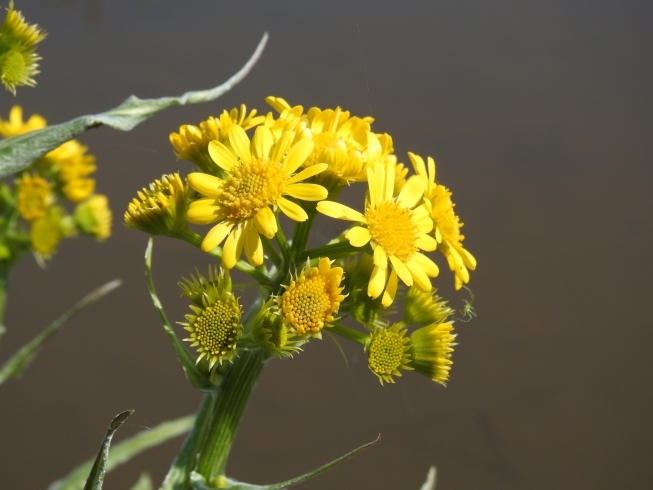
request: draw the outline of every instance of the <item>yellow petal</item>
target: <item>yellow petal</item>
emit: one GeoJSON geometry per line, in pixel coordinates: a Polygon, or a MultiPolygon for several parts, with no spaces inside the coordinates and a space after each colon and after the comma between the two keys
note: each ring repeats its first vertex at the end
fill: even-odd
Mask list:
{"type": "Polygon", "coordinates": [[[375,266],[382,268],[387,268],[388,257],[384,250],[383,250],[381,246],[377,246],[374,250],[374,262],[375,266]]]}
{"type": "Polygon", "coordinates": [[[458,251],[461,256],[465,266],[472,270],[475,270],[477,264],[476,260],[473,255],[461,246],[455,246],[456,250],[458,251]]]}
{"type": "Polygon", "coordinates": [[[290,178],[285,182],[288,184],[292,184],[304,180],[322,172],[328,168],[328,164],[324,163],[319,163],[306,168],[301,171],[290,178]]]}
{"type": "Polygon", "coordinates": [[[415,262],[417,266],[425,272],[427,276],[432,277],[436,277],[439,273],[439,269],[437,265],[429,258],[423,254],[417,253],[412,256],[409,262],[415,262]]]}
{"type": "Polygon", "coordinates": [[[202,242],[201,249],[204,251],[209,251],[220,245],[220,244],[231,230],[235,223],[228,221],[222,221],[222,222],[213,227],[207,234],[202,242]]]}
{"type": "Polygon", "coordinates": [[[425,292],[430,291],[432,286],[429,278],[424,271],[413,259],[406,264],[412,275],[414,283],[419,289],[425,292]]]}
{"type": "Polygon", "coordinates": [[[412,208],[415,207],[422,197],[425,190],[425,183],[421,177],[414,175],[409,178],[405,183],[398,197],[398,201],[408,208],[412,208]]]}
{"type": "Polygon", "coordinates": [[[293,145],[286,156],[283,163],[283,169],[287,175],[290,175],[296,171],[307,159],[313,150],[314,144],[313,139],[302,139],[293,145]]]}
{"type": "Polygon", "coordinates": [[[209,142],[208,149],[209,153],[214,162],[224,170],[229,171],[238,163],[232,152],[228,148],[218,141],[218,140],[209,142]]]}
{"type": "Polygon", "coordinates": [[[316,201],[325,199],[328,195],[327,189],[320,185],[307,183],[299,183],[286,186],[284,193],[296,198],[308,201],[316,201]]]}
{"type": "Polygon", "coordinates": [[[273,211],[268,207],[264,207],[255,214],[253,218],[254,224],[259,232],[269,239],[273,238],[277,231],[277,223],[276,218],[273,211]]]}
{"type": "Polygon", "coordinates": [[[274,142],[272,134],[268,128],[264,126],[260,126],[256,129],[253,140],[254,146],[254,151],[257,158],[262,159],[268,159],[271,147],[273,146],[274,142]]]}
{"type": "Polygon", "coordinates": [[[295,137],[295,133],[291,131],[286,131],[288,132],[284,132],[279,140],[275,145],[269,158],[276,163],[280,162],[295,137]]]}
{"type": "Polygon", "coordinates": [[[232,147],[241,160],[249,162],[251,161],[250,140],[242,127],[237,125],[232,125],[229,129],[228,135],[232,147]]]}
{"type": "Polygon", "coordinates": [[[387,274],[387,269],[382,269],[376,266],[373,269],[368,287],[368,296],[373,298],[377,298],[382,292],[385,286],[387,274]]]}
{"type": "Polygon", "coordinates": [[[435,239],[429,235],[423,233],[419,235],[419,236],[415,244],[419,249],[429,252],[436,250],[437,246],[437,243],[435,239]]]}
{"type": "Polygon", "coordinates": [[[416,174],[422,177],[426,180],[428,176],[425,165],[423,159],[419,156],[411,152],[407,152],[410,159],[416,174]]]}
{"type": "Polygon", "coordinates": [[[244,237],[244,249],[248,260],[251,265],[256,266],[263,264],[264,259],[262,243],[259,235],[253,223],[248,222],[245,228],[244,237]]]}
{"type": "Polygon", "coordinates": [[[392,270],[386,287],[382,297],[382,306],[386,308],[390,306],[394,300],[396,295],[398,285],[398,281],[396,271],[392,270]]]}
{"type": "Polygon", "coordinates": [[[242,232],[242,225],[237,225],[229,235],[223,247],[222,266],[228,269],[233,268],[237,262],[242,252],[243,245],[242,232]]]}
{"type": "Polygon", "coordinates": [[[393,159],[385,163],[384,187],[383,196],[383,200],[387,200],[392,199],[394,193],[395,173],[395,164],[393,159]]]}
{"type": "Polygon", "coordinates": [[[333,218],[349,220],[351,221],[366,222],[364,215],[342,204],[332,201],[322,201],[317,204],[317,210],[321,213],[333,218]]]}
{"type": "Polygon", "coordinates": [[[428,170],[429,182],[432,184],[436,183],[435,182],[436,172],[436,168],[434,160],[431,156],[427,158],[428,166],[428,170]]]}
{"type": "Polygon", "coordinates": [[[217,177],[210,175],[196,172],[188,175],[187,180],[190,187],[201,194],[208,197],[215,198],[219,197],[221,193],[221,187],[223,180],[217,177]]]}
{"type": "MultiPolygon", "coordinates": [[[[187,211],[186,218],[192,224],[204,225],[212,223],[218,220],[222,217],[222,214],[219,207],[209,204],[196,202],[191,205],[187,211]]],[[[215,201],[211,199],[211,204],[215,201]]]]}
{"type": "Polygon", "coordinates": [[[390,255],[389,258],[394,270],[402,281],[408,286],[412,286],[413,282],[413,277],[410,271],[405,264],[394,255],[390,255]]]}
{"type": "Polygon", "coordinates": [[[308,216],[304,210],[298,205],[282,197],[279,197],[276,202],[276,203],[284,214],[295,221],[299,222],[308,220],[308,216]]]}
{"type": "Polygon", "coordinates": [[[373,209],[380,200],[378,189],[380,188],[380,183],[377,178],[377,174],[373,169],[368,167],[367,171],[369,194],[370,205],[373,209]]]}
{"type": "Polygon", "coordinates": [[[345,237],[349,240],[351,245],[355,247],[361,247],[367,244],[371,240],[371,235],[368,229],[361,227],[356,226],[352,228],[346,233],[345,237]]]}

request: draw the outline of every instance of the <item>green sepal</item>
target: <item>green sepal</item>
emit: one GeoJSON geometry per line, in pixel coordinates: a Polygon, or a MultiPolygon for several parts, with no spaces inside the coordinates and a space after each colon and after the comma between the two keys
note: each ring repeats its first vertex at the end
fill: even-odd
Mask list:
{"type": "Polygon", "coordinates": [[[118,130],[128,131],[148,118],[165,109],[176,106],[206,102],[216,99],[225,93],[244,78],[253,67],[261,55],[268,38],[267,32],[261,40],[257,48],[249,60],[239,71],[223,84],[208,90],[187,92],[179,97],[164,97],[157,99],[141,99],[132,95],[119,106],[104,113],[82,116],[67,122],[0,141],[0,178],[18,172],[39,158],[63,143],[76,137],[88,129],[106,125],[118,130]]]}
{"type": "Polygon", "coordinates": [[[380,434],[377,439],[358,448],[317,469],[298,477],[280,483],[268,485],[257,485],[240,482],[239,481],[223,477],[219,487],[214,487],[207,484],[205,478],[197,472],[192,472],[190,477],[191,485],[194,490],[216,490],[220,489],[237,490],[281,490],[306,481],[313,477],[326,471],[376,444],[380,439],[380,434]]]}
{"type": "Polygon", "coordinates": [[[154,490],[154,487],[151,478],[148,473],[142,473],[139,479],[135,484],[130,490],[154,490]]]}
{"type": "Polygon", "coordinates": [[[421,490],[435,490],[436,482],[436,474],[437,476],[436,467],[432,465],[429,469],[426,480],[420,489],[421,490]]]}
{"type": "Polygon", "coordinates": [[[82,309],[92,303],[98,300],[121,285],[121,280],[113,280],[90,293],[86,296],[29,342],[12,355],[0,368],[0,385],[11,378],[20,376],[29,365],[35,357],[40,349],[49,338],[60,329],[64,323],[82,309]]]}
{"type": "MultiPolygon", "coordinates": [[[[104,472],[109,472],[146,450],[187,432],[192,428],[196,417],[191,415],[163,423],[153,428],[141,432],[115,445],[111,451],[104,472]]],[[[47,490],[82,490],[95,460],[89,460],[71,471],[66,477],[51,484],[47,490]]]]}
{"type": "Polygon", "coordinates": [[[154,306],[157,311],[165,333],[170,341],[184,372],[186,377],[192,386],[202,391],[211,391],[217,387],[211,381],[209,374],[201,371],[198,368],[193,356],[177,337],[169,322],[155,289],[152,277],[151,265],[152,257],[153,239],[151,236],[146,249],[145,258],[145,271],[150,295],[154,306]]]}

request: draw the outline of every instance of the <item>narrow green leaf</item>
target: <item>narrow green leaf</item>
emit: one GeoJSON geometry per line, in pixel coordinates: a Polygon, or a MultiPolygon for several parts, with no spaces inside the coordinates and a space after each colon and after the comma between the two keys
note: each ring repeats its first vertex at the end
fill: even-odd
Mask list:
{"type": "Polygon", "coordinates": [[[90,293],[86,296],[33,339],[16,352],[15,354],[4,363],[0,369],[0,385],[7,380],[13,377],[18,377],[29,365],[45,342],[69,319],[85,307],[98,300],[121,285],[121,280],[113,280],[90,293]]]}
{"type": "Polygon", "coordinates": [[[427,478],[425,482],[420,489],[421,490],[435,490],[436,482],[436,468],[435,466],[431,466],[427,475],[427,478]]]}
{"type": "MultiPolygon", "coordinates": [[[[153,428],[141,432],[115,445],[109,453],[106,469],[107,473],[146,450],[189,431],[195,422],[195,416],[187,416],[171,421],[165,422],[153,428]]],[[[95,460],[89,460],[76,468],[62,479],[51,484],[47,490],[82,490],[95,460]]]]}
{"type": "MultiPolygon", "coordinates": [[[[284,482],[270,485],[256,485],[240,482],[232,479],[226,478],[224,483],[219,487],[222,489],[237,490],[281,490],[306,481],[311,478],[328,470],[340,463],[356,455],[374,445],[380,440],[380,434],[377,439],[358,448],[323,466],[317,469],[298,477],[288,480],[284,482]]],[[[203,476],[198,473],[194,472],[191,475],[191,485],[194,490],[216,490],[216,488],[207,484],[203,476]]]]}
{"type": "Polygon", "coordinates": [[[151,236],[146,249],[145,258],[145,269],[148,287],[153,304],[156,309],[165,332],[172,345],[174,350],[188,380],[195,387],[201,390],[209,390],[215,387],[208,378],[208,375],[203,373],[197,368],[195,360],[191,354],[178,338],[171,326],[156,292],[153,280],[151,267],[152,259],[153,240],[151,236]]]}
{"type": "Polygon", "coordinates": [[[132,95],[119,106],[104,113],[82,116],[67,122],[0,141],[0,178],[21,170],[43,155],[67,141],[76,137],[87,129],[107,125],[117,130],[128,131],[140,123],[159,112],[170,107],[211,101],[221,96],[242,80],[254,66],[260,57],[269,36],[265,33],[257,48],[247,63],[234,75],[223,84],[208,90],[186,92],[179,97],[165,97],[157,99],[140,99],[132,95]]]}
{"type": "Polygon", "coordinates": [[[83,490],[101,490],[102,488],[107,466],[110,445],[114,434],[117,430],[135,410],[127,410],[117,415],[110,424],[98,454],[93,465],[83,490]]]}
{"type": "Polygon", "coordinates": [[[151,478],[148,473],[142,473],[139,479],[133,487],[131,487],[131,490],[154,490],[154,487],[151,478]]]}

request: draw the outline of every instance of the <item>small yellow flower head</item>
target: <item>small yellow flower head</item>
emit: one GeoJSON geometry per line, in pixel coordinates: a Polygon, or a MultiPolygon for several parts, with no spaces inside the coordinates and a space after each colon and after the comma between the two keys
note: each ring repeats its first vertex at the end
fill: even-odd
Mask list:
{"type": "Polygon", "coordinates": [[[186,228],[187,190],[178,173],[166,175],[150,184],[149,189],[144,188],[137,193],[138,197],[133,199],[124,215],[126,227],[142,230],[152,235],[163,235],[172,236],[186,228]]]}
{"type": "Polygon", "coordinates": [[[108,205],[108,198],[104,195],[94,195],[77,206],[74,212],[74,220],[80,230],[84,233],[92,236],[99,241],[103,241],[111,235],[112,215],[111,211],[108,205]]]}
{"type": "Polygon", "coordinates": [[[43,40],[46,36],[45,32],[36,25],[27,24],[22,14],[14,9],[13,0],[9,4],[8,11],[3,23],[0,27],[0,79],[7,89],[15,95],[16,86],[34,86],[36,82],[32,77],[38,73],[38,62],[41,58],[34,52],[37,44],[43,40]]]}
{"type": "Polygon", "coordinates": [[[244,250],[250,264],[257,266],[263,263],[263,248],[259,233],[268,238],[273,238],[277,231],[277,224],[275,212],[278,208],[294,221],[305,221],[309,217],[302,207],[286,198],[285,195],[308,201],[316,201],[326,198],[328,191],[320,185],[300,182],[324,170],[325,164],[315,165],[298,173],[297,169],[303,164],[313,148],[312,140],[304,139],[292,144],[295,134],[287,131],[275,142],[270,130],[262,126],[258,127],[251,142],[242,127],[233,124],[228,132],[229,147],[217,141],[209,143],[209,152],[213,160],[224,172],[225,178],[199,173],[191,173],[187,178],[189,186],[205,197],[190,204],[187,215],[188,222],[202,225],[218,222],[207,234],[201,245],[202,250],[208,251],[218,246],[227,238],[223,248],[222,263],[225,268],[233,268],[244,250]]]}
{"type": "Polygon", "coordinates": [[[178,282],[182,295],[186,297],[198,306],[203,306],[203,298],[206,294],[215,289],[221,292],[229,294],[232,293],[232,282],[228,271],[224,270],[219,271],[217,266],[213,267],[209,266],[208,271],[208,277],[205,277],[197,271],[196,275],[191,274],[189,278],[182,278],[182,281],[178,282]]]}
{"type": "Polygon", "coordinates": [[[465,237],[459,232],[463,225],[453,209],[455,205],[451,199],[452,192],[443,185],[436,183],[436,171],[434,159],[428,157],[426,166],[421,157],[409,152],[409,156],[417,174],[423,181],[426,186],[424,198],[434,226],[434,235],[438,245],[438,249],[447,259],[450,269],[454,272],[455,282],[455,287],[458,291],[463,285],[469,282],[469,270],[474,270],[477,264],[476,259],[461,245],[465,237]]]}
{"type": "Polygon", "coordinates": [[[209,270],[209,280],[199,274],[197,278],[186,279],[184,283],[180,283],[182,293],[191,299],[196,305],[189,305],[194,314],[185,315],[187,322],[179,322],[191,335],[185,340],[191,342],[191,347],[196,347],[199,355],[197,360],[198,364],[205,357],[211,370],[216,363],[231,361],[236,354],[237,342],[244,328],[240,322],[241,314],[241,309],[235,296],[223,286],[227,283],[224,275],[217,276],[214,271],[209,270]],[[197,298],[202,302],[197,306],[197,298]]]}
{"type": "Polygon", "coordinates": [[[218,118],[210,117],[197,126],[189,125],[182,125],[177,133],[171,133],[169,137],[177,158],[187,160],[196,164],[201,171],[212,174],[216,174],[217,169],[208,152],[208,146],[211,141],[216,140],[226,144],[228,140],[228,131],[231,126],[237,125],[246,130],[259,125],[265,120],[265,116],[256,116],[257,111],[253,110],[247,113],[246,107],[243,103],[239,108],[234,108],[229,113],[225,110],[218,118]]]}
{"type": "Polygon", "coordinates": [[[14,105],[10,111],[8,120],[6,121],[0,118],[0,134],[5,137],[11,137],[26,133],[46,127],[47,124],[45,119],[41,116],[37,114],[32,115],[26,122],[23,122],[23,114],[22,107],[18,105],[14,105]]]}
{"type": "Polygon", "coordinates": [[[450,323],[443,323],[439,324],[432,324],[416,330],[411,336],[410,353],[411,357],[410,366],[417,372],[426,376],[434,381],[444,385],[448,379],[452,363],[451,358],[453,351],[454,341],[456,336],[453,332],[453,325],[450,323]]]}
{"type": "Polygon", "coordinates": [[[421,202],[425,187],[419,176],[412,176],[406,182],[398,196],[394,196],[395,172],[395,163],[390,159],[383,164],[376,162],[374,169],[368,169],[368,181],[369,191],[364,214],[346,206],[332,201],[321,201],[317,206],[318,211],[330,217],[358,222],[360,226],[354,226],[345,235],[353,246],[362,247],[370,243],[374,253],[374,266],[368,286],[368,295],[373,298],[378,298],[383,292],[382,303],[386,307],[393,303],[396,294],[399,278],[408,286],[415,285],[424,291],[430,291],[431,287],[430,277],[436,277],[439,271],[433,261],[420,252],[436,250],[437,243],[428,233],[432,230],[433,224],[427,209],[421,202]]]}
{"type": "Polygon", "coordinates": [[[52,166],[56,173],[56,177],[60,184],[64,196],[72,202],[80,202],[90,196],[95,191],[95,180],[87,177],[96,170],[95,157],[90,154],[86,154],[88,148],[80,143],[76,140],[71,140],[64,143],[44,156],[43,160],[47,165],[52,166]]]}
{"type": "Polygon", "coordinates": [[[297,334],[303,336],[308,335],[321,339],[321,330],[332,323],[341,303],[345,297],[340,286],[343,276],[343,269],[339,267],[332,268],[328,258],[321,258],[317,267],[311,267],[307,264],[286,289],[284,293],[277,297],[278,312],[283,315],[285,321],[297,334]]]}
{"type": "Polygon", "coordinates": [[[410,340],[405,337],[407,330],[402,328],[400,324],[395,324],[385,327],[376,327],[373,332],[366,349],[368,357],[368,366],[373,373],[378,377],[380,382],[394,383],[393,376],[402,376],[400,370],[401,369],[409,370],[413,369],[409,366],[410,358],[409,350],[410,348],[410,340]]]}
{"type": "Polygon", "coordinates": [[[64,210],[56,206],[52,206],[47,211],[45,215],[31,222],[29,234],[31,245],[33,250],[40,255],[46,258],[50,257],[55,251],[61,239],[73,233],[72,228],[68,222],[69,220],[65,214],[64,210]]]}
{"type": "Polygon", "coordinates": [[[51,185],[44,178],[34,175],[24,174],[21,178],[18,184],[18,211],[22,218],[28,221],[32,221],[45,215],[47,209],[52,201],[51,185]]]}
{"type": "Polygon", "coordinates": [[[265,351],[282,358],[292,357],[296,353],[302,350],[300,346],[306,342],[301,337],[297,336],[290,332],[284,320],[283,316],[270,310],[273,302],[268,302],[254,320],[252,328],[252,336],[257,346],[265,351]]]}
{"type": "Polygon", "coordinates": [[[411,287],[408,291],[404,300],[404,314],[402,322],[409,325],[417,325],[431,323],[441,324],[448,319],[454,312],[441,297],[437,295],[435,289],[429,292],[424,292],[417,288],[411,287]]]}

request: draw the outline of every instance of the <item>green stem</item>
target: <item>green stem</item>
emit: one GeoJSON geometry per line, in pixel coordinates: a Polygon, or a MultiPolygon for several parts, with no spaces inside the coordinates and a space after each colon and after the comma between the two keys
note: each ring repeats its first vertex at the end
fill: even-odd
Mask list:
{"type": "Polygon", "coordinates": [[[282,258],[272,244],[268,238],[264,236],[261,236],[262,243],[265,251],[270,259],[275,265],[275,266],[279,267],[282,261],[282,258]]]}
{"type": "Polygon", "coordinates": [[[358,343],[365,346],[369,339],[369,335],[363,333],[351,328],[338,323],[335,323],[328,331],[336,334],[353,341],[358,343]]]}
{"type": "Polygon", "coordinates": [[[262,351],[242,351],[232,367],[224,377],[213,410],[213,415],[205,443],[200,455],[196,471],[204,477],[210,485],[217,486],[219,478],[223,475],[232,445],[234,441],[240,421],[247,405],[253,389],[263,369],[267,356],[262,351]]]}
{"type": "Polygon", "coordinates": [[[299,254],[298,261],[300,263],[308,258],[315,260],[321,257],[327,257],[332,260],[349,256],[363,252],[366,248],[355,247],[350,244],[349,241],[343,241],[307,250],[299,254]]]}
{"type": "Polygon", "coordinates": [[[290,248],[282,228],[279,218],[279,213],[276,214],[277,226],[277,231],[275,237],[279,246],[286,266],[290,264],[291,253],[290,252],[290,248]]]}

